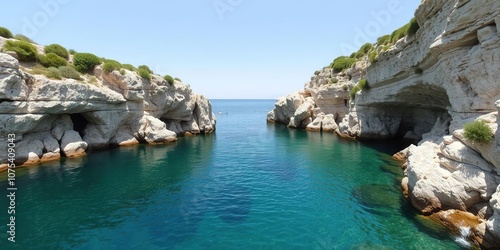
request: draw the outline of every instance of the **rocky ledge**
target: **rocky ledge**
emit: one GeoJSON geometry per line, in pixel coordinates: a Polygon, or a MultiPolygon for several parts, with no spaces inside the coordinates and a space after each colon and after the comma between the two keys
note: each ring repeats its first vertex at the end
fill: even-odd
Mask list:
{"type": "Polygon", "coordinates": [[[215,117],[212,113],[210,102],[204,96],[193,93],[189,86],[177,80],[172,85],[158,75],[151,75],[151,81],[141,77],[135,72],[123,69],[105,73],[100,66],[95,67],[92,77],[97,79],[91,83],[69,79],[53,80],[41,75],[31,74],[20,65],[17,59],[7,53],[0,53],[0,169],[6,169],[9,134],[15,135],[15,160],[18,165],[26,165],[37,164],[44,161],[56,160],[62,157],[80,157],[94,149],[103,149],[113,146],[122,146],[143,143],[155,144],[175,141],[178,135],[188,135],[213,132],[215,128],[215,117]]]}
{"type": "Polygon", "coordinates": [[[279,99],[274,110],[268,114],[268,121],[283,123],[293,128],[304,128],[317,131],[334,131],[343,136],[359,138],[381,139],[386,138],[405,138],[418,142],[398,154],[407,161],[404,166],[405,176],[402,182],[403,192],[414,206],[424,214],[430,215],[456,231],[461,227],[468,227],[470,241],[485,249],[500,247],[500,123],[500,82],[497,77],[500,73],[500,0],[428,0],[422,2],[416,11],[415,16],[420,28],[414,35],[407,36],[381,50],[382,44],[374,45],[375,49],[380,52],[375,60],[368,55],[360,59],[351,67],[340,72],[328,67],[316,72],[303,90],[279,99]],[[475,120],[484,121],[494,134],[493,141],[486,143],[473,142],[464,136],[464,125],[475,120]],[[350,96],[349,92],[364,78],[369,85],[350,96]]]}

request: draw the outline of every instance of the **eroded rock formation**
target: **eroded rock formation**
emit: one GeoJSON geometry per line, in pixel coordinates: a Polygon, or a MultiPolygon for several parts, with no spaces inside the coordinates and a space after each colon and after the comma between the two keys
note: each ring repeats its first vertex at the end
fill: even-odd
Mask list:
{"type": "MultiPolygon", "coordinates": [[[[499,127],[500,92],[500,2],[493,0],[429,0],[423,1],[414,14],[420,27],[415,35],[405,37],[380,54],[375,62],[369,64],[367,56],[349,70],[336,74],[329,67],[318,72],[306,86],[304,90],[280,99],[275,108],[268,116],[268,121],[284,123],[290,127],[308,128],[312,130],[333,130],[342,135],[359,138],[406,138],[417,141],[418,145],[412,146],[401,154],[408,156],[402,186],[412,204],[423,213],[428,214],[456,211],[470,212],[480,220],[471,230],[470,240],[485,248],[500,247],[500,131],[499,127]],[[491,143],[475,143],[464,138],[464,124],[475,120],[485,121],[495,135],[491,143]],[[361,90],[345,106],[348,93],[360,78],[366,78],[371,88],[361,90]],[[331,126],[331,117],[339,126],[331,126]]],[[[455,221],[455,225],[460,225],[461,221],[455,221]]]]}
{"type": "Polygon", "coordinates": [[[177,81],[171,85],[155,74],[150,81],[139,76],[134,72],[126,70],[104,73],[99,65],[93,72],[98,80],[93,84],[70,79],[60,80],[52,80],[42,75],[32,75],[21,69],[18,60],[7,54],[0,52],[0,164],[7,162],[7,134],[16,134],[16,163],[21,164],[34,164],[44,161],[58,159],[62,156],[71,157],[78,157],[86,154],[89,150],[106,148],[113,145],[123,146],[146,142],[152,144],[175,141],[178,135],[191,134],[210,133],[215,130],[215,118],[212,112],[210,103],[204,96],[193,93],[189,86],[177,81]]]}

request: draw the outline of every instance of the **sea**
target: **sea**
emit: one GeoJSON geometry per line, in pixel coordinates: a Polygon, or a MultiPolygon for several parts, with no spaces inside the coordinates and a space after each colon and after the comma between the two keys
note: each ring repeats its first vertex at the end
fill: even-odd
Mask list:
{"type": "Polygon", "coordinates": [[[394,141],[363,142],[338,138],[337,134],[290,129],[283,125],[266,123],[266,115],[274,106],[275,100],[212,100],[213,110],[217,117],[217,131],[212,134],[179,138],[177,142],[164,145],[140,145],[93,152],[81,159],[66,159],[37,166],[17,169],[15,199],[15,242],[9,241],[12,215],[8,214],[10,202],[8,172],[0,172],[0,249],[434,249],[464,249],[457,238],[440,226],[421,216],[402,196],[400,186],[403,173],[400,163],[393,160],[391,155],[401,149],[401,145],[394,141]]]}

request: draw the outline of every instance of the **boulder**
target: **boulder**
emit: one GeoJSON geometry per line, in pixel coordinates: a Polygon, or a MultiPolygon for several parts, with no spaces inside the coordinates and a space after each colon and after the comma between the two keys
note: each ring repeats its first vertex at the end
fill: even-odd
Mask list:
{"type": "Polygon", "coordinates": [[[86,150],[88,146],[88,145],[81,137],[78,132],[72,130],[68,130],[66,131],[65,131],[63,136],[61,140],[61,151],[64,152],[64,155],[69,158],[76,158],[81,157],[86,155],[86,150]]]}

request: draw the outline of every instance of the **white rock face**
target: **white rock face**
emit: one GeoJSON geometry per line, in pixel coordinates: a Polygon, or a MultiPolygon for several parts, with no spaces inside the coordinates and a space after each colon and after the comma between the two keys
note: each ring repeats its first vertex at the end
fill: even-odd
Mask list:
{"type": "MultiPolygon", "coordinates": [[[[200,95],[193,93],[189,86],[177,80],[172,86],[161,77],[153,74],[150,81],[142,78],[134,72],[126,70],[123,76],[118,70],[106,74],[99,65],[93,74],[99,79],[95,84],[84,83],[71,79],[51,80],[41,75],[32,75],[21,70],[17,59],[6,53],[0,53],[0,141],[6,141],[6,134],[16,134],[17,139],[16,146],[20,153],[17,159],[19,164],[35,164],[40,162],[59,159],[63,153],[68,157],[77,157],[85,155],[87,149],[100,149],[115,145],[125,146],[145,142],[154,144],[175,141],[178,135],[208,133],[215,131],[216,123],[209,100],[200,95]],[[175,132],[167,129],[166,123],[175,128],[175,132]]],[[[0,165],[6,163],[6,150],[0,150],[0,165]]],[[[36,47],[43,53],[43,46],[36,47]]],[[[0,46],[5,40],[0,37],[0,46]]],[[[0,149],[6,147],[4,142],[0,149]]]]}

